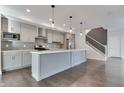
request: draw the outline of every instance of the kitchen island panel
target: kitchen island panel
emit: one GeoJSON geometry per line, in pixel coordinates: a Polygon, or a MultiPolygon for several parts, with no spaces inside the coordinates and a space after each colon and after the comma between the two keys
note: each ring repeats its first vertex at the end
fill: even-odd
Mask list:
{"type": "Polygon", "coordinates": [[[74,50],[65,50],[49,51],[41,51],[37,52],[39,51],[34,52],[36,51],[31,52],[32,54],[32,77],[36,79],[38,81],[39,81],[46,78],[58,73],[68,69],[84,62],[86,62],[86,58],[85,53],[87,51],[80,49],[76,49],[74,50]]]}
{"type": "Polygon", "coordinates": [[[63,71],[69,68],[70,68],[71,64],[70,66],[71,62],[70,64],[70,52],[64,52],[66,53],[62,52],[64,53],[60,53],[50,54],[40,55],[41,57],[40,58],[41,62],[40,66],[41,64],[40,68],[41,66],[40,70],[41,68],[41,74],[40,72],[42,79],[43,79],[50,76],[63,71]]]}

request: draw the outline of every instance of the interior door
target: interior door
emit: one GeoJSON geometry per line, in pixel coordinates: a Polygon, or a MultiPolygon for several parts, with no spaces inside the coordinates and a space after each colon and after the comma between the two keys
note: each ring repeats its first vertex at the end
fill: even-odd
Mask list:
{"type": "Polygon", "coordinates": [[[109,50],[110,54],[110,57],[121,57],[121,37],[114,36],[110,38],[110,44],[109,42],[110,46],[110,52],[109,50]]]}

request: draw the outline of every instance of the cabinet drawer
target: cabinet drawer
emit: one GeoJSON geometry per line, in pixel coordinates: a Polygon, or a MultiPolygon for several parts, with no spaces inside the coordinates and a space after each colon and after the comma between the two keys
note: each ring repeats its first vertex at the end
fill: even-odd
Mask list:
{"type": "Polygon", "coordinates": [[[20,56],[22,52],[20,51],[6,51],[2,52],[3,57],[5,55],[6,56],[10,56],[8,55],[13,56],[20,54],[20,56]]]}

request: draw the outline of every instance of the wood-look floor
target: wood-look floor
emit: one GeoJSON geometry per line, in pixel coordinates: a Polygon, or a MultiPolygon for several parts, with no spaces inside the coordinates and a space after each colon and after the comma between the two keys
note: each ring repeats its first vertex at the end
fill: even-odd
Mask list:
{"type": "Polygon", "coordinates": [[[95,60],[89,60],[85,63],[79,65],[75,67],[60,73],[45,79],[41,81],[37,82],[31,77],[31,69],[29,68],[27,68],[19,70],[12,71],[4,73],[0,81],[0,86],[3,87],[124,87],[124,60],[116,58],[111,58],[106,62],[95,60]]]}

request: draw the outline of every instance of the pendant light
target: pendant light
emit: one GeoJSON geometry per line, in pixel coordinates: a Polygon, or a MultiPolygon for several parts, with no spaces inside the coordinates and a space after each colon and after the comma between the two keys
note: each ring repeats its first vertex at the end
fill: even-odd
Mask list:
{"type": "Polygon", "coordinates": [[[69,32],[72,33],[72,16],[69,16],[70,20],[70,28],[69,32]]]}
{"type": "Polygon", "coordinates": [[[82,36],[83,35],[82,30],[82,25],[83,27],[82,22],[80,22],[80,35],[82,36]]]}
{"type": "Polygon", "coordinates": [[[54,11],[55,5],[51,5],[52,11],[52,18],[51,25],[52,23],[52,28],[54,28],[55,24],[54,15],[54,11]]]}

